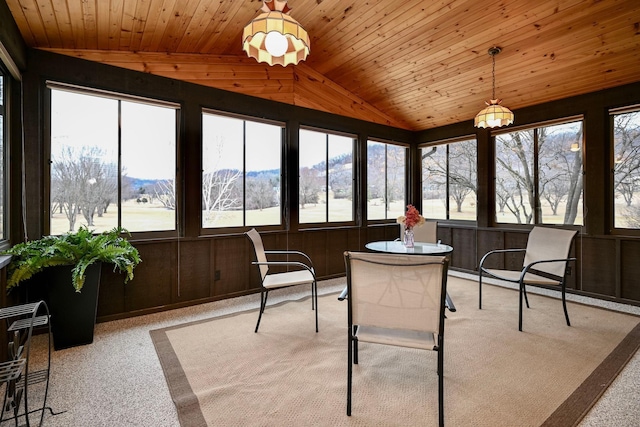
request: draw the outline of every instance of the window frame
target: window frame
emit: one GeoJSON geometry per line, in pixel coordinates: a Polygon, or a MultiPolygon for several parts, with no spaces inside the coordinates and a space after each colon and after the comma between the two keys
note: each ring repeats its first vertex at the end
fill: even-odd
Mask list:
{"type": "Polygon", "coordinates": [[[608,228],[611,235],[623,235],[640,236],[640,228],[633,228],[615,227],[615,166],[616,162],[615,143],[615,116],[628,113],[640,112],[640,104],[631,105],[609,109],[608,112],[610,146],[609,155],[610,200],[608,201],[610,205],[609,209],[610,217],[608,228]]]}
{"type": "Polygon", "coordinates": [[[421,211],[424,215],[422,203],[424,199],[423,192],[423,161],[421,151],[425,148],[446,145],[446,169],[447,173],[446,180],[446,203],[445,208],[446,214],[446,218],[432,218],[438,222],[452,224],[477,224],[478,220],[478,205],[477,198],[479,189],[478,172],[478,139],[476,134],[467,135],[425,143],[418,144],[418,160],[419,180],[420,205],[421,211]],[[475,220],[455,219],[450,219],[450,167],[449,146],[456,143],[474,141],[476,145],[476,201],[475,220]]]}
{"type": "Polygon", "coordinates": [[[357,171],[357,166],[358,158],[357,154],[358,138],[357,134],[301,124],[297,129],[298,135],[298,157],[296,162],[298,166],[297,171],[295,171],[298,190],[298,194],[296,195],[298,215],[298,230],[305,230],[322,229],[355,226],[357,223],[358,214],[357,197],[358,186],[357,171]],[[326,135],[325,146],[325,188],[329,188],[329,175],[328,171],[329,163],[329,135],[343,137],[352,139],[352,190],[351,205],[352,219],[348,221],[330,221],[329,203],[325,204],[325,222],[300,222],[300,196],[299,192],[300,172],[300,159],[299,155],[300,149],[300,130],[310,131],[326,135]]]}
{"type": "Polygon", "coordinates": [[[489,208],[488,216],[490,220],[490,226],[497,228],[524,228],[528,229],[534,226],[539,226],[583,229],[585,226],[585,188],[586,184],[584,181],[586,166],[586,159],[584,146],[586,139],[586,118],[584,114],[579,114],[571,116],[500,129],[491,130],[490,135],[492,150],[492,176],[490,189],[491,193],[491,199],[493,202],[489,208]],[[496,138],[501,135],[521,131],[534,130],[534,147],[533,160],[534,182],[534,199],[540,201],[539,182],[539,153],[537,133],[537,129],[552,126],[572,123],[572,122],[582,121],[582,137],[580,145],[580,150],[582,157],[582,168],[583,182],[582,199],[583,203],[582,212],[582,224],[570,224],[544,223],[539,220],[539,211],[538,207],[533,208],[533,219],[531,223],[526,224],[499,222],[497,220],[496,197],[496,183],[497,143],[496,138]]]}
{"type": "Polygon", "coordinates": [[[11,214],[10,205],[11,196],[10,191],[11,187],[10,182],[11,171],[9,169],[10,148],[11,142],[11,128],[10,124],[11,118],[10,107],[11,103],[10,94],[14,79],[12,75],[0,60],[0,74],[3,80],[2,89],[2,93],[0,99],[0,116],[2,116],[2,126],[0,126],[0,132],[2,132],[2,160],[2,184],[0,187],[2,194],[2,233],[0,236],[0,249],[9,249],[11,242],[11,234],[10,230],[11,222],[11,214]]]}
{"type": "Polygon", "coordinates": [[[209,114],[251,122],[277,126],[281,128],[280,159],[280,195],[279,210],[280,224],[256,225],[247,225],[246,218],[246,159],[247,155],[246,150],[246,133],[243,137],[243,166],[242,177],[243,205],[242,212],[243,224],[235,226],[213,227],[205,227],[203,223],[202,212],[201,208],[198,216],[199,220],[199,233],[203,236],[212,236],[230,234],[236,233],[240,230],[244,230],[254,228],[264,231],[278,231],[286,229],[286,201],[288,198],[285,193],[286,162],[287,132],[287,123],[280,121],[267,119],[205,107],[202,107],[200,113],[200,127],[201,135],[199,160],[200,158],[199,191],[199,206],[202,207],[202,188],[204,168],[204,159],[203,152],[204,144],[202,118],[205,114],[209,114]]]}
{"type": "MultiPolygon", "coordinates": [[[[51,169],[52,143],[51,138],[52,124],[51,120],[52,114],[52,89],[85,95],[111,99],[120,102],[125,101],[145,104],[153,106],[171,108],[175,110],[175,166],[174,170],[175,196],[175,205],[174,226],[173,230],[130,231],[131,237],[136,240],[146,240],[182,236],[184,228],[182,224],[182,182],[183,178],[180,173],[180,142],[182,111],[182,104],[163,99],[140,96],[128,93],[112,91],[66,83],[61,81],[46,80],[45,84],[44,107],[44,134],[45,144],[44,148],[45,164],[43,198],[46,208],[43,218],[43,229],[45,235],[50,235],[51,231],[51,169]]],[[[118,109],[118,157],[117,161],[118,167],[117,188],[118,198],[118,224],[122,223],[121,207],[122,189],[122,162],[120,150],[121,109],[119,104],[118,109]]]]}

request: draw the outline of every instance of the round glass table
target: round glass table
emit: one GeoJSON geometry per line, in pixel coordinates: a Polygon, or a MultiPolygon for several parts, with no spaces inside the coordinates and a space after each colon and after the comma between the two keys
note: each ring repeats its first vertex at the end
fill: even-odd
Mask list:
{"type": "Polygon", "coordinates": [[[365,244],[365,248],[371,251],[378,252],[398,254],[419,255],[445,256],[450,255],[453,251],[453,247],[440,243],[433,243],[415,242],[414,248],[406,248],[402,241],[376,241],[365,244]]]}

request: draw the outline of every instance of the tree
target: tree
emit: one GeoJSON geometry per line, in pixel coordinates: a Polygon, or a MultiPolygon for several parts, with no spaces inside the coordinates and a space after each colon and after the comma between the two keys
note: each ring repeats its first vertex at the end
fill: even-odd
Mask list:
{"type": "Polygon", "coordinates": [[[242,172],[238,170],[223,169],[221,170],[208,171],[203,174],[203,207],[207,220],[214,219],[214,215],[230,210],[242,207],[242,199],[239,193],[237,184],[240,180],[242,176],[242,172]]]}
{"type": "Polygon", "coordinates": [[[302,210],[306,204],[316,204],[319,200],[319,194],[323,186],[323,182],[319,169],[304,167],[300,169],[299,178],[299,195],[300,199],[299,202],[302,210]]]}
{"type": "Polygon", "coordinates": [[[446,207],[447,181],[447,154],[446,145],[441,145],[432,147],[423,151],[422,158],[422,164],[423,198],[428,199],[439,199],[446,207]]]}
{"type": "Polygon", "coordinates": [[[582,151],[570,151],[569,148],[574,144],[582,146],[582,126],[553,126],[548,128],[541,128],[538,139],[539,161],[539,167],[538,178],[540,198],[548,203],[553,215],[557,215],[559,207],[565,204],[563,224],[573,224],[577,217],[579,204],[582,194],[583,185],[582,176],[582,151]]]}
{"type": "Polygon", "coordinates": [[[472,193],[477,196],[477,150],[475,141],[464,141],[448,145],[449,151],[448,169],[449,173],[449,196],[455,200],[457,212],[462,212],[462,205],[467,196],[472,193]]]}
{"type": "Polygon", "coordinates": [[[368,192],[367,196],[368,200],[380,198],[382,199],[383,203],[386,203],[386,177],[385,168],[386,162],[385,149],[385,145],[381,143],[369,143],[367,149],[367,176],[368,192]]]}
{"type": "Polygon", "coordinates": [[[329,159],[329,185],[336,199],[352,199],[353,185],[353,164],[352,153],[346,153],[329,159]]]}
{"type": "Polygon", "coordinates": [[[279,177],[275,178],[266,173],[260,173],[254,176],[247,176],[246,181],[246,209],[250,210],[257,209],[261,211],[266,208],[277,206],[277,197],[279,185],[279,177]]]}
{"type": "Polygon", "coordinates": [[[627,207],[632,206],[634,194],[640,190],[640,112],[634,112],[632,113],[622,114],[615,116],[614,121],[615,158],[614,173],[614,191],[623,198],[627,207]]]}
{"type": "Polygon", "coordinates": [[[533,216],[533,208],[537,205],[535,201],[535,188],[533,168],[533,152],[534,130],[524,130],[498,136],[496,140],[496,184],[499,180],[503,187],[495,190],[502,193],[496,196],[503,199],[507,208],[512,212],[518,223],[531,223],[533,216]]]}
{"type": "Polygon", "coordinates": [[[404,201],[405,195],[405,174],[406,148],[404,147],[387,144],[386,146],[387,150],[386,196],[386,208],[388,212],[391,208],[391,203],[398,200],[404,201]]]}
{"type": "Polygon", "coordinates": [[[202,204],[206,221],[215,221],[215,217],[223,212],[243,207],[242,206],[242,182],[243,172],[237,169],[224,167],[220,163],[223,158],[223,151],[225,143],[224,138],[218,136],[213,143],[207,145],[208,150],[206,154],[206,159],[208,164],[207,168],[203,171],[202,184],[202,204]]]}
{"type": "Polygon", "coordinates": [[[59,155],[52,156],[51,175],[51,210],[60,209],[64,212],[69,222],[69,231],[74,231],[78,214],[82,214],[89,228],[94,225],[93,217],[97,214],[101,216],[106,210],[110,202],[117,197],[117,165],[113,163],[107,163],[103,161],[104,153],[99,147],[85,146],[79,149],[75,149],[71,147],[63,147],[59,155]]]}
{"type": "Polygon", "coordinates": [[[574,144],[582,146],[582,122],[571,122],[504,134],[496,137],[496,199],[499,206],[502,202],[513,214],[518,223],[532,223],[534,211],[538,222],[542,220],[543,199],[549,206],[553,214],[557,215],[564,203],[564,224],[575,224],[583,192],[582,165],[582,155],[580,150],[574,152],[568,149],[574,144]],[[538,169],[534,168],[534,153],[537,149],[538,169]]]}
{"type": "Polygon", "coordinates": [[[462,212],[462,206],[469,193],[477,194],[477,167],[476,144],[474,140],[468,140],[434,147],[424,150],[422,155],[423,169],[423,186],[427,186],[432,191],[428,192],[432,194],[437,187],[436,196],[441,199],[445,207],[447,194],[456,203],[456,212],[462,212]]]}
{"type": "Polygon", "coordinates": [[[622,215],[626,222],[626,227],[634,229],[640,229],[640,205],[634,205],[626,208],[622,213],[622,215]]]}
{"type": "Polygon", "coordinates": [[[154,186],[154,191],[155,197],[166,209],[175,210],[176,206],[175,187],[175,179],[164,179],[156,182],[154,186]]]}

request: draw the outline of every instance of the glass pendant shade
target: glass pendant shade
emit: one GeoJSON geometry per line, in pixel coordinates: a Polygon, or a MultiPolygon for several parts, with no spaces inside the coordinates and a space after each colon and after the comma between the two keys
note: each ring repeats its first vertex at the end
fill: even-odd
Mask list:
{"type": "Polygon", "coordinates": [[[306,59],[310,51],[310,39],[305,29],[294,19],[287,14],[290,10],[285,2],[274,0],[263,2],[262,13],[246,25],[243,32],[243,49],[249,56],[260,62],[265,62],[272,66],[277,65],[286,66],[290,64],[296,64],[306,59]]]}
{"type": "Polygon", "coordinates": [[[493,47],[488,50],[488,54],[492,57],[492,91],[493,99],[486,103],[487,107],[482,110],[475,116],[474,123],[475,127],[484,128],[492,128],[504,126],[512,124],[514,121],[514,113],[506,107],[500,105],[501,100],[495,98],[495,55],[501,52],[501,48],[497,47],[493,47]]]}
{"type": "Polygon", "coordinates": [[[486,104],[489,105],[479,112],[475,117],[474,123],[475,127],[486,128],[491,128],[505,126],[514,123],[514,113],[507,108],[500,105],[501,100],[495,100],[495,99],[486,104]]]}

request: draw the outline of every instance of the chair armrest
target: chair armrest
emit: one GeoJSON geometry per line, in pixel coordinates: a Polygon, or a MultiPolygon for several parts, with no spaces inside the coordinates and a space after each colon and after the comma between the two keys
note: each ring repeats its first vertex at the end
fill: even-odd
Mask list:
{"type": "Polygon", "coordinates": [[[479,270],[483,270],[483,265],[486,259],[491,255],[502,253],[526,252],[526,248],[517,248],[515,249],[505,249],[493,250],[486,253],[482,258],[479,264],[479,270]]]}
{"type": "MultiPolygon", "coordinates": [[[[534,262],[533,262],[524,267],[521,274],[520,281],[522,281],[525,275],[528,271],[532,269],[532,266],[543,263],[563,262],[576,261],[576,258],[565,258],[567,259],[562,259],[542,260],[534,262]]],[[[556,275],[552,275],[550,276],[554,276],[556,275]]]]}
{"type": "Polygon", "coordinates": [[[262,265],[285,266],[294,266],[301,267],[309,271],[315,279],[315,272],[312,266],[308,266],[308,265],[301,262],[291,261],[272,261],[262,262],[254,261],[251,265],[258,265],[258,266],[262,265]]]}
{"type": "Polygon", "coordinates": [[[265,254],[288,254],[299,255],[307,259],[313,268],[313,264],[311,259],[308,255],[303,252],[295,250],[265,250],[265,254]]]}

